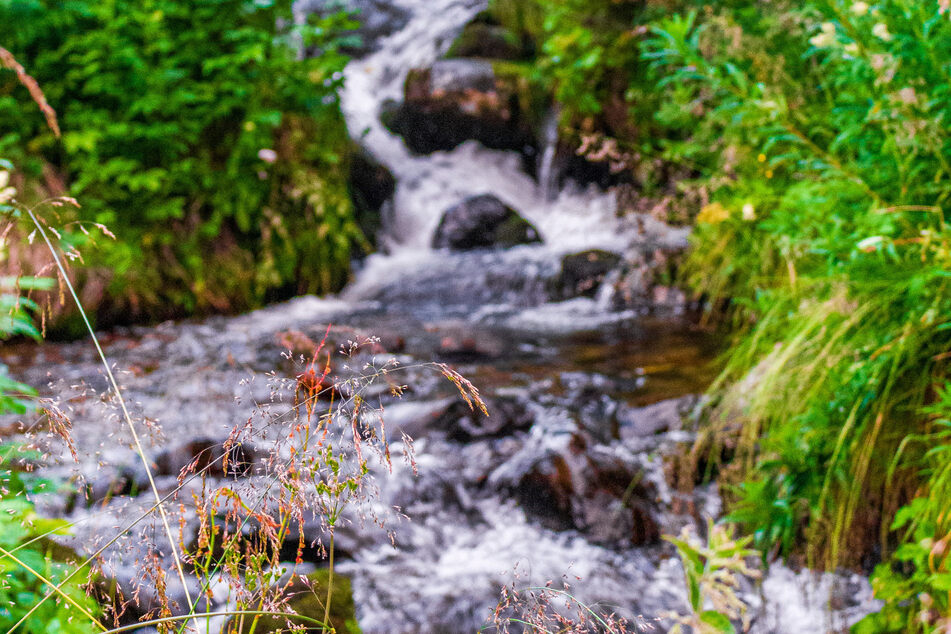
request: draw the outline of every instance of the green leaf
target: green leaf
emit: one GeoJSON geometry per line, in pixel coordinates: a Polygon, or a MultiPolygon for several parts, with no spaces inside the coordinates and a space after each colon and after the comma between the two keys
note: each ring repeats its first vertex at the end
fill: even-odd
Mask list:
{"type": "Polygon", "coordinates": [[[710,626],[714,632],[725,634],[735,634],[735,629],[730,621],[728,617],[719,612],[712,610],[702,612],[699,616],[700,621],[706,625],[710,626]]]}

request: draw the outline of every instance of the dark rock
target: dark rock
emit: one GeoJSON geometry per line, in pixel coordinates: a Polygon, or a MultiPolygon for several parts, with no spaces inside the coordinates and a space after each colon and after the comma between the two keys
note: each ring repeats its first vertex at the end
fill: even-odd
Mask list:
{"type": "Polygon", "coordinates": [[[385,202],[392,197],[395,191],[396,182],[391,172],[362,147],[357,147],[351,156],[348,183],[348,187],[354,206],[356,221],[361,230],[375,249],[378,243],[377,238],[382,228],[382,220],[381,211],[385,202]]]}
{"type": "Polygon", "coordinates": [[[432,244],[434,248],[447,248],[457,250],[465,250],[490,247],[506,247],[542,241],[537,230],[514,210],[492,195],[480,195],[466,199],[461,203],[452,207],[445,212],[436,230],[432,244]]]}
{"type": "Polygon", "coordinates": [[[563,456],[554,452],[550,452],[538,459],[535,463],[518,481],[513,492],[514,496],[527,515],[536,519],[546,527],[552,530],[566,530],[574,527],[573,516],[572,499],[575,493],[571,470],[563,456]]]}
{"type": "Polygon", "coordinates": [[[560,450],[548,449],[530,461],[521,455],[499,468],[490,481],[508,491],[519,503],[527,515],[534,518],[547,528],[554,530],[576,529],[584,533],[594,542],[606,545],[621,546],[655,543],[660,537],[656,507],[657,492],[640,467],[625,459],[604,445],[589,446],[591,440],[579,433],[574,435],[568,446],[560,450]]]}
{"type": "Polygon", "coordinates": [[[679,398],[664,400],[645,407],[636,408],[623,404],[619,406],[616,415],[619,427],[619,435],[622,440],[633,438],[638,438],[681,429],[683,417],[688,414],[698,401],[696,396],[686,396],[679,398]]]}
{"type": "Polygon", "coordinates": [[[470,139],[479,141],[489,148],[518,150],[533,157],[537,150],[531,93],[526,80],[515,73],[498,74],[490,62],[478,60],[453,59],[437,61],[431,67],[414,69],[408,73],[404,87],[404,104],[397,106],[390,103],[382,105],[380,120],[394,133],[401,134],[411,151],[424,154],[453,148],[470,139]]]}
{"type": "Polygon", "coordinates": [[[477,439],[501,437],[529,429],[534,421],[534,415],[524,402],[516,397],[499,396],[485,400],[489,416],[485,416],[478,408],[473,410],[464,402],[457,400],[452,402],[435,420],[433,427],[445,431],[449,439],[461,442],[469,442],[477,439]]]}
{"type": "Polygon", "coordinates": [[[149,489],[148,477],[142,464],[123,466],[113,470],[107,468],[99,473],[97,478],[90,485],[87,490],[88,494],[87,505],[106,503],[114,497],[124,495],[133,497],[149,489]]]}
{"type": "Polygon", "coordinates": [[[553,294],[555,299],[567,299],[579,296],[594,297],[604,278],[620,264],[622,258],[618,254],[598,249],[594,249],[564,256],[562,260],[561,272],[554,285],[553,294]]]}
{"type": "MultiPolygon", "coordinates": [[[[409,22],[410,12],[387,0],[299,0],[295,3],[295,13],[320,17],[326,17],[343,10],[353,14],[359,25],[355,30],[343,34],[347,37],[342,48],[344,53],[359,58],[379,49],[378,44],[380,40],[402,29],[409,22]]],[[[317,56],[322,52],[318,50],[307,50],[309,56],[317,56]]]]}
{"type": "Polygon", "coordinates": [[[518,36],[503,26],[481,22],[470,22],[463,30],[453,43],[446,55],[450,58],[478,58],[508,60],[517,60],[523,58],[525,54],[524,48],[518,36]]]}
{"type": "Polygon", "coordinates": [[[253,448],[246,444],[237,443],[233,444],[204,437],[200,437],[173,448],[164,450],[155,459],[156,474],[162,476],[177,476],[187,468],[196,472],[206,471],[209,475],[218,476],[230,475],[228,476],[246,475],[251,469],[257,457],[253,448]]]}

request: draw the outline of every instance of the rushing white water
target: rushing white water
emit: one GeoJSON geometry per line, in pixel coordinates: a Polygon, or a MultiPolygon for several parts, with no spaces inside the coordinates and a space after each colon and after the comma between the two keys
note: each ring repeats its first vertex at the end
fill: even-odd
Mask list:
{"type": "Polygon", "coordinates": [[[395,0],[413,14],[406,28],[381,41],[379,51],[348,64],[342,105],[351,135],[392,171],[398,181],[387,245],[394,251],[404,249],[421,250],[427,248],[442,212],[469,196],[486,193],[493,194],[515,209],[538,228],[546,244],[564,251],[595,247],[623,247],[614,196],[593,190],[571,190],[560,192],[551,201],[530,176],[521,171],[520,158],[515,152],[489,150],[475,142],[465,143],[451,151],[417,157],[409,152],[401,138],[389,132],[379,121],[380,106],[387,99],[401,100],[403,83],[408,71],[415,67],[425,67],[441,56],[467,21],[488,4],[485,0],[395,0]]]}

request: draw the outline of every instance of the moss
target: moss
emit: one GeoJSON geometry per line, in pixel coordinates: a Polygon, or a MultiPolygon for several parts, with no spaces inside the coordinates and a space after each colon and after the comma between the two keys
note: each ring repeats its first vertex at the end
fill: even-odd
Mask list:
{"type": "MultiPolygon", "coordinates": [[[[310,587],[298,581],[292,583],[289,593],[292,597],[289,602],[289,607],[302,616],[321,621],[324,617],[326,592],[329,574],[328,569],[321,569],[307,576],[310,587]]],[[[338,634],[360,634],[361,631],[357,622],[350,578],[335,572],[333,576],[333,587],[330,610],[330,624],[338,634]]],[[[286,633],[291,632],[286,618],[272,617],[261,617],[253,630],[255,634],[286,633]]],[[[305,631],[320,631],[321,627],[312,623],[297,621],[305,626],[305,631]]],[[[252,631],[251,623],[247,621],[239,633],[248,634],[252,631]]],[[[295,620],[290,615],[291,623],[295,620]]],[[[229,627],[223,631],[230,631],[229,627]]]]}
{"type": "Polygon", "coordinates": [[[451,46],[446,55],[449,58],[478,58],[516,60],[524,58],[526,54],[523,43],[517,34],[503,26],[476,22],[472,22],[466,26],[451,46]]]}

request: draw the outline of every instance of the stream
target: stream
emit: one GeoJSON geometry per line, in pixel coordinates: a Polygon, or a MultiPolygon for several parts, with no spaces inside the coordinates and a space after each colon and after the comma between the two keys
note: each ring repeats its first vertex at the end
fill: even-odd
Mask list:
{"type": "MultiPolygon", "coordinates": [[[[176,465],[194,444],[219,445],[237,423],[253,419],[261,403],[275,401],[274,373],[294,376],[283,350],[300,342],[319,342],[331,323],[331,344],[338,347],[351,338],[372,336],[406,368],[404,396],[372,392],[383,410],[395,455],[402,446],[401,432],[414,438],[415,465],[394,458],[392,472],[379,472],[373,509],[400,508],[388,531],[356,517],[340,534],[338,569],[351,578],[359,623],[365,633],[477,632],[488,623],[504,585],[536,586],[568,579],[575,599],[663,631],[662,614],[687,610],[682,572],[675,550],[659,538],[690,524],[702,532],[706,519],[720,514],[720,501],[709,484],[684,494],[671,487],[669,463],[679,444],[693,440],[687,421],[713,376],[714,341],[691,327],[688,307],[676,290],[654,284],[634,302],[619,299],[619,273],[610,273],[594,290],[564,295],[564,257],[593,250],[619,254],[623,263],[654,252],[675,252],[685,246],[687,233],[647,217],[617,217],[615,196],[593,186],[557,185],[550,159],[557,134],[544,140],[539,181],[524,171],[521,155],[467,141],[450,150],[417,155],[379,121],[385,100],[401,100],[405,75],[412,68],[427,67],[441,56],[464,25],[486,6],[485,0],[396,0],[359,3],[367,11],[397,12],[401,19],[347,68],[342,103],[351,136],[396,178],[395,193],[384,203],[379,252],[362,261],[352,282],[334,298],[301,297],[241,316],[120,329],[102,335],[104,347],[136,416],[154,430],[145,438],[164,492],[176,486],[176,465]],[[491,193],[535,226],[543,241],[501,249],[454,251],[430,247],[444,211],[469,197],[491,193]],[[484,421],[463,408],[455,386],[419,363],[446,362],[480,389],[492,416],[484,421]]],[[[74,464],[67,449],[51,441],[48,474],[66,479],[81,477],[89,484],[90,503],[61,492],[39,497],[39,510],[76,522],[69,545],[88,550],[151,497],[132,493],[145,489],[144,474],[120,424],[92,343],[9,346],[1,354],[16,378],[57,393],[71,418],[79,462],[74,464]],[[104,495],[122,481],[120,495],[104,495]]],[[[747,584],[738,591],[751,608],[753,632],[839,632],[875,607],[867,580],[849,573],[816,575],[776,563],[759,585],[747,584]]],[[[133,576],[137,531],[129,530],[126,542],[108,551],[104,568],[118,579],[133,576]]],[[[303,14],[315,3],[299,2],[303,14]]]]}

